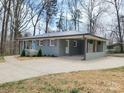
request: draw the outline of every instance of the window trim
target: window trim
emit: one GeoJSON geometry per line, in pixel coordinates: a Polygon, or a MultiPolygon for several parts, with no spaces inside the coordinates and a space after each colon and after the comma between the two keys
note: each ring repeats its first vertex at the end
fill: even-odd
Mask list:
{"type": "Polygon", "coordinates": [[[53,45],[52,42],[53,40],[55,42],[55,39],[50,39],[50,43],[49,41],[50,45],[49,43],[50,46],[55,46],[55,43],[53,45]]]}
{"type": "Polygon", "coordinates": [[[69,47],[70,45],[70,41],[68,40],[66,40],[66,47],[69,47]]]}
{"type": "Polygon", "coordinates": [[[75,40],[73,41],[74,43],[73,47],[77,47],[78,46],[78,42],[75,40]]]}
{"type": "Polygon", "coordinates": [[[39,47],[40,46],[44,46],[44,45],[40,43],[42,41],[43,43],[43,40],[39,40],[39,47]]]}

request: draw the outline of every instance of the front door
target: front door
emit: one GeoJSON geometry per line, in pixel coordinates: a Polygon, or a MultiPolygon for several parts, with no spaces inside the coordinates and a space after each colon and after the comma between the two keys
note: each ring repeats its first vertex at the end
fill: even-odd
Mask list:
{"type": "Polygon", "coordinates": [[[65,53],[68,54],[69,54],[69,40],[66,40],[66,44],[65,53]]]}

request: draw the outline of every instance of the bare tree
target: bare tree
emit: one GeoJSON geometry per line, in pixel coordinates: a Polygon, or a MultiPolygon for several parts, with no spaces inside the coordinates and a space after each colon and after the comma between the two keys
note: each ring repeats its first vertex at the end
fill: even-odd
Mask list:
{"type": "Polygon", "coordinates": [[[11,26],[11,32],[14,34],[10,36],[14,36],[12,37],[11,38],[12,42],[14,42],[13,47],[13,53],[16,54],[17,52],[16,50],[18,46],[17,42],[18,43],[17,39],[22,36],[22,34],[21,36],[22,32],[25,32],[28,28],[29,30],[29,26],[28,26],[32,18],[31,18],[29,14],[30,12],[30,8],[28,2],[29,4],[30,0],[12,0],[11,16],[11,24],[12,28],[11,26]]]}
{"type": "Polygon", "coordinates": [[[88,20],[89,32],[93,34],[95,34],[96,33],[97,21],[101,16],[103,13],[107,11],[107,6],[105,5],[105,1],[103,0],[80,0],[80,3],[82,7],[82,12],[86,15],[88,20]]]}
{"type": "Polygon", "coordinates": [[[2,25],[1,38],[1,55],[4,55],[5,51],[6,44],[5,46],[7,37],[8,26],[10,14],[11,0],[3,0],[5,1],[1,1],[3,8],[3,12],[4,10],[3,15],[2,25]]]}
{"type": "Polygon", "coordinates": [[[46,26],[45,33],[49,32],[48,31],[48,25],[50,21],[50,20],[54,14],[55,15],[56,15],[57,9],[56,5],[57,7],[57,0],[46,0],[44,1],[46,4],[44,10],[46,18],[46,26]]]}
{"type": "Polygon", "coordinates": [[[39,2],[39,3],[35,8],[33,4],[34,3],[30,4],[31,12],[30,14],[32,18],[32,24],[34,29],[33,32],[33,36],[37,35],[36,34],[36,28],[38,24],[38,23],[41,19],[41,16],[43,12],[44,8],[46,4],[47,3],[42,0],[43,1],[39,2]]]}
{"type": "MultiPolygon", "coordinates": [[[[1,37],[0,52],[3,56],[4,55],[6,50],[7,49],[5,44],[6,44],[8,34],[10,37],[10,49],[13,49],[9,51],[11,52],[9,53],[15,53],[13,54],[17,53],[16,50],[18,48],[17,39],[22,36],[21,34],[26,31],[26,30],[30,28],[29,23],[30,25],[30,22],[34,16],[30,17],[31,7],[30,9],[29,4],[30,0],[0,0],[1,5],[0,8],[2,23],[1,32],[1,37]],[[10,32],[10,33],[7,32],[11,31],[10,32]]],[[[37,25],[37,22],[36,23],[37,25]]]]}
{"type": "Polygon", "coordinates": [[[63,31],[63,12],[61,12],[59,19],[59,21],[57,23],[57,28],[59,29],[59,33],[62,29],[63,31]]]}
{"type": "MultiPolygon", "coordinates": [[[[117,24],[116,31],[114,31],[115,36],[118,38],[119,39],[117,39],[120,44],[120,52],[123,52],[124,51],[123,46],[124,38],[123,40],[124,36],[124,33],[122,29],[121,28],[121,21],[120,17],[121,19],[120,10],[122,9],[120,9],[122,2],[122,0],[108,0],[110,1],[106,1],[108,2],[114,6],[116,16],[117,20],[117,24]]],[[[112,32],[113,34],[113,31],[112,32]]]]}
{"type": "Polygon", "coordinates": [[[60,2],[62,3],[58,4],[58,10],[59,8],[58,12],[59,16],[58,14],[59,17],[57,18],[58,20],[58,22],[56,22],[58,30],[59,30],[60,33],[61,29],[63,31],[64,30],[64,26],[63,21],[64,17],[63,13],[64,15],[63,7],[64,1],[62,1],[60,2]]]}
{"type": "Polygon", "coordinates": [[[79,30],[79,20],[81,17],[81,11],[78,7],[79,3],[79,0],[69,0],[68,3],[69,8],[72,18],[72,20],[74,23],[75,30],[77,30],[77,22],[78,24],[78,32],[79,30]]]}

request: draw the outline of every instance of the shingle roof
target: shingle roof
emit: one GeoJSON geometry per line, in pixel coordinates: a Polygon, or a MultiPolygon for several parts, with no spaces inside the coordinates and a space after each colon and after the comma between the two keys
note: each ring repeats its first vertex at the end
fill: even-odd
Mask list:
{"type": "Polygon", "coordinates": [[[64,32],[57,32],[45,33],[41,35],[34,36],[28,37],[24,37],[20,39],[29,39],[42,38],[46,38],[59,37],[71,36],[84,35],[89,35],[99,38],[104,39],[106,39],[95,35],[93,35],[89,33],[82,32],[78,31],[66,31],[64,32]]]}
{"type": "Polygon", "coordinates": [[[66,31],[64,32],[55,32],[42,34],[41,37],[50,37],[53,36],[51,37],[56,36],[66,36],[73,35],[86,34],[84,32],[72,31],[66,31]]]}

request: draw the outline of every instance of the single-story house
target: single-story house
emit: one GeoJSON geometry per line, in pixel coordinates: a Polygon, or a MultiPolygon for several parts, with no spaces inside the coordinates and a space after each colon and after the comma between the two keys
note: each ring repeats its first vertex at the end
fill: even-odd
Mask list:
{"type": "Polygon", "coordinates": [[[91,33],[87,33],[72,31],[68,31],[64,32],[58,32],[46,33],[39,36],[26,37],[22,38],[19,39],[19,46],[20,54],[23,49],[33,49],[37,50],[42,49],[42,54],[46,56],[50,55],[59,56],[67,56],[82,55],[82,56],[84,60],[88,59],[97,58],[105,56],[106,52],[106,43],[107,39],[94,35],[90,34],[91,33]]]}

